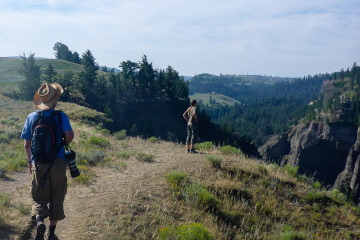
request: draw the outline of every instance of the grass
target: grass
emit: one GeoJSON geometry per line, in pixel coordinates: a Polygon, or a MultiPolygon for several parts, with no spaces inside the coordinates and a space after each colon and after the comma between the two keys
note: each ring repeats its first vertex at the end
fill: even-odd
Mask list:
{"type": "Polygon", "coordinates": [[[86,166],[78,166],[78,168],[80,172],[80,176],[77,177],[72,179],[72,181],[76,184],[86,185],[90,185],[94,179],[95,175],[93,171],[86,166]]]}
{"type": "Polygon", "coordinates": [[[206,157],[207,161],[211,164],[211,166],[215,168],[220,169],[222,164],[222,159],[218,157],[211,155],[210,155],[206,157]]]}
{"type": "Polygon", "coordinates": [[[153,137],[151,137],[147,140],[151,143],[155,143],[159,140],[157,138],[152,136],[153,137]]]}
{"type": "Polygon", "coordinates": [[[223,146],[219,147],[219,150],[222,154],[227,155],[238,155],[242,154],[242,151],[241,150],[231,146],[229,145],[225,145],[227,146],[223,146]]]}
{"type": "Polygon", "coordinates": [[[206,227],[199,223],[190,223],[192,224],[188,224],[182,225],[178,227],[173,226],[169,227],[164,227],[159,230],[158,236],[160,240],[172,240],[176,239],[181,240],[212,240],[214,239],[209,232],[206,227]]]}
{"type": "Polygon", "coordinates": [[[151,163],[151,162],[155,162],[154,161],[155,156],[151,154],[142,153],[138,153],[136,156],[136,159],[140,160],[139,161],[151,163]]]}
{"type": "Polygon", "coordinates": [[[290,176],[294,177],[298,177],[298,168],[297,166],[293,166],[289,164],[286,164],[283,168],[290,176]]]}
{"type": "Polygon", "coordinates": [[[104,138],[95,136],[91,136],[89,140],[89,143],[92,145],[97,146],[103,148],[107,148],[111,146],[110,142],[104,138]]]}
{"type": "Polygon", "coordinates": [[[214,146],[213,142],[207,141],[208,142],[196,143],[194,146],[194,147],[196,150],[209,151],[215,148],[215,144],[214,146]]]}
{"type": "Polygon", "coordinates": [[[101,163],[104,163],[105,153],[105,151],[101,150],[91,150],[93,151],[78,152],[76,158],[77,162],[81,165],[90,165],[94,166],[101,163]]]}

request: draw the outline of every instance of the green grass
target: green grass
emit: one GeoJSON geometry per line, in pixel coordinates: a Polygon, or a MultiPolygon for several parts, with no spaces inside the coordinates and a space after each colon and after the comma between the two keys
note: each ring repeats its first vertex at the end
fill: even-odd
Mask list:
{"type": "Polygon", "coordinates": [[[289,164],[286,164],[283,168],[290,176],[294,177],[298,177],[298,168],[297,166],[293,166],[289,164]]]}
{"type": "Polygon", "coordinates": [[[182,172],[174,171],[172,172],[170,172],[166,177],[167,181],[171,184],[172,187],[177,187],[182,186],[187,183],[188,179],[187,174],[182,172]]]}
{"type": "Polygon", "coordinates": [[[11,199],[9,195],[7,194],[0,194],[0,210],[2,209],[10,206],[11,199]]]}
{"type": "Polygon", "coordinates": [[[190,99],[196,99],[197,101],[201,100],[204,105],[209,105],[210,103],[210,96],[216,103],[214,104],[218,105],[227,106],[232,106],[236,103],[240,103],[240,102],[234,99],[224,95],[216,93],[204,93],[206,94],[200,93],[196,93],[194,94],[189,96],[190,99]]]}
{"type": "Polygon", "coordinates": [[[80,176],[77,177],[72,179],[73,182],[77,184],[85,185],[89,185],[94,179],[95,175],[92,170],[91,170],[86,166],[78,166],[78,168],[80,172],[80,176]]]}
{"type": "Polygon", "coordinates": [[[223,146],[219,147],[219,150],[222,154],[227,155],[241,155],[242,153],[242,151],[241,150],[236,148],[229,145],[225,145],[227,146],[223,146]]]}
{"type": "Polygon", "coordinates": [[[117,140],[122,140],[126,138],[127,136],[127,130],[123,129],[124,130],[121,130],[117,132],[116,132],[113,134],[117,140]]]}
{"type": "Polygon", "coordinates": [[[89,142],[90,144],[104,148],[110,147],[110,142],[104,138],[95,136],[91,136],[89,140],[89,142]]]}
{"type": "Polygon", "coordinates": [[[195,149],[198,150],[209,151],[215,148],[215,144],[214,146],[213,142],[209,141],[206,142],[196,143],[194,146],[195,149]]]}
{"type": "Polygon", "coordinates": [[[210,155],[206,157],[207,161],[212,165],[212,167],[219,169],[221,168],[222,163],[222,159],[218,157],[210,155]]]}
{"type": "Polygon", "coordinates": [[[216,198],[214,194],[210,193],[207,189],[195,183],[191,183],[185,188],[184,197],[189,201],[191,201],[197,203],[201,208],[208,209],[217,209],[220,203],[219,199],[216,198]]]}
{"type": "Polygon", "coordinates": [[[211,235],[207,228],[202,225],[199,223],[190,223],[192,224],[188,224],[182,225],[178,227],[173,226],[169,227],[164,227],[159,230],[158,235],[159,239],[162,240],[176,240],[174,239],[181,240],[212,240],[214,239],[211,235]]]}
{"type": "Polygon", "coordinates": [[[153,162],[155,157],[154,155],[150,154],[143,153],[139,153],[136,155],[136,159],[140,160],[138,161],[147,162],[153,162]]]}
{"type": "Polygon", "coordinates": [[[151,137],[147,140],[152,143],[155,143],[159,140],[157,138],[152,136],[153,137],[151,137]]]}

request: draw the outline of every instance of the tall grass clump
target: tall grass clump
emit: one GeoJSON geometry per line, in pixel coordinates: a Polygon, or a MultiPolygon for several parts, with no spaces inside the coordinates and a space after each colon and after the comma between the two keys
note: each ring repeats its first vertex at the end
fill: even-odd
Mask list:
{"type": "Polygon", "coordinates": [[[216,197],[205,188],[195,183],[192,183],[187,186],[184,193],[184,197],[188,200],[195,202],[201,207],[205,208],[206,209],[211,209],[215,210],[217,209],[220,202],[216,197]]]}
{"type": "Polygon", "coordinates": [[[138,153],[136,156],[136,157],[139,161],[146,162],[153,162],[155,157],[154,155],[150,154],[142,153],[138,153]]]}
{"type": "Polygon", "coordinates": [[[78,166],[79,172],[80,170],[80,175],[77,177],[72,179],[73,182],[77,184],[88,185],[92,182],[94,176],[96,175],[86,166],[78,166]]]}
{"type": "Polygon", "coordinates": [[[104,148],[108,147],[110,146],[110,142],[107,140],[101,137],[93,136],[91,136],[89,140],[89,142],[90,144],[104,148]]]}
{"type": "Polygon", "coordinates": [[[0,194],[0,209],[2,209],[6,207],[9,207],[10,206],[10,202],[11,200],[9,195],[7,194],[0,194]]]}
{"type": "Polygon", "coordinates": [[[202,150],[207,151],[211,150],[215,147],[213,143],[214,142],[208,141],[207,142],[197,143],[194,145],[194,148],[197,150],[202,150]]]}
{"type": "Polygon", "coordinates": [[[153,137],[151,137],[147,140],[152,143],[155,143],[159,140],[157,138],[152,136],[153,137]]]}
{"type": "Polygon", "coordinates": [[[227,155],[238,155],[242,154],[242,151],[241,150],[231,146],[229,145],[225,145],[227,146],[223,146],[219,147],[219,150],[222,154],[227,155]]]}
{"type": "Polygon", "coordinates": [[[172,187],[176,187],[183,186],[188,182],[188,178],[186,173],[175,171],[171,172],[166,176],[167,181],[171,184],[172,187]]]}
{"type": "Polygon", "coordinates": [[[123,129],[123,130],[118,131],[113,134],[116,139],[118,140],[122,140],[126,138],[127,136],[127,130],[123,129]]]}
{"type": "Polygon", "coordinates": [[[178,227],[173,226],[169,227],[164,227],[159,230],[158,235],[159,239],[162,240],[175,240],[173,239],[182,240],[212,240],[214,239],[211,235],[207,228],[202,225],[199,223],[192,223],[190,224],[182,225],[178,227]]]}
{"type": "Polygon", "coordinates": [[[210,155],[206,157],[207,161],[212,165],[212,167],[219,169],[221,168],[222,163],[222,159],[218,157],[211,155],[210,155]]]}
{"type": "Polygon", "coordinates": [[[286,164],[283,168],[290,176],[294,177],[298,177],[298,168],[297,166],[293,166],[289,164],[286,164]]]}
{"type": "Polygon", "coordinates": [[[111,135],[110,134],[110,130],[106,129],[100,129],[99,131],[102,135],[107,136],[111,135]]]}

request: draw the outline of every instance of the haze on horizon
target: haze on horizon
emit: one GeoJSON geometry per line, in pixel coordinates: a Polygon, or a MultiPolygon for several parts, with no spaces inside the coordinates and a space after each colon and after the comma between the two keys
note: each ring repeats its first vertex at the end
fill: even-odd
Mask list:
{"type": "Polygon", "coordinates": [[[277,0],[273,1],[261,0],[227,0],[223,1],[205,0],[194,1],[138,0],[130,1],[118,0],[61,0],[0,0],[0,56],[12,56],[23,53],[34,52],[37,57],[54,58],[52,47],[55,43],[60,41],[81,54],[87,49],[91,50],[99,64],[117,68],[120,62],[126,60],[139,61],[145,53],[156,67],[165,68],[169,64],[183,75],[193,75],[201,73],[224,74],[255,74],[296,77],[312,74],[337,71],[341,68],[351,67],[353,62],[360,62],[360,2],[355,0],[316,0],[295,1],[277,0]]]}

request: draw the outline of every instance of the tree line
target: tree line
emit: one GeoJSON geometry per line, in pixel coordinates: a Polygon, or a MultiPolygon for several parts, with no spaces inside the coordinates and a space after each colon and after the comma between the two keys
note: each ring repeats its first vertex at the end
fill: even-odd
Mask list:
{"type": "Polygon", "coordinates": [[[114,129],[123,122],[129,108],[137,104],[167,102],[172,103],[180,101],[188,101],[188,85],[175,69],[169,66],[165,69],[156,69],[144,54],[140,62],[124,61],[119,64],[120,72],[116,73],[114,71],[106,72],[99,71],[99,67],[91,51],[87,50],[81,57],[82,71],[78,73],[67,71],[57,73],[52,64],[48,64],[47,68],[42,72],[40,66],[36,65],[35,54],[31,54],[28,56],[22,55],[22,65],[21,72],[25,79],[19,86],[20,92],[18,96],[25,100],[32,100],[34,94],[40,86],[42,82],[56,82],[62,85],[64,89],[64,93],[60,100],[79,104],[107,113],[110,118],[114,121],[114,129]]]}

